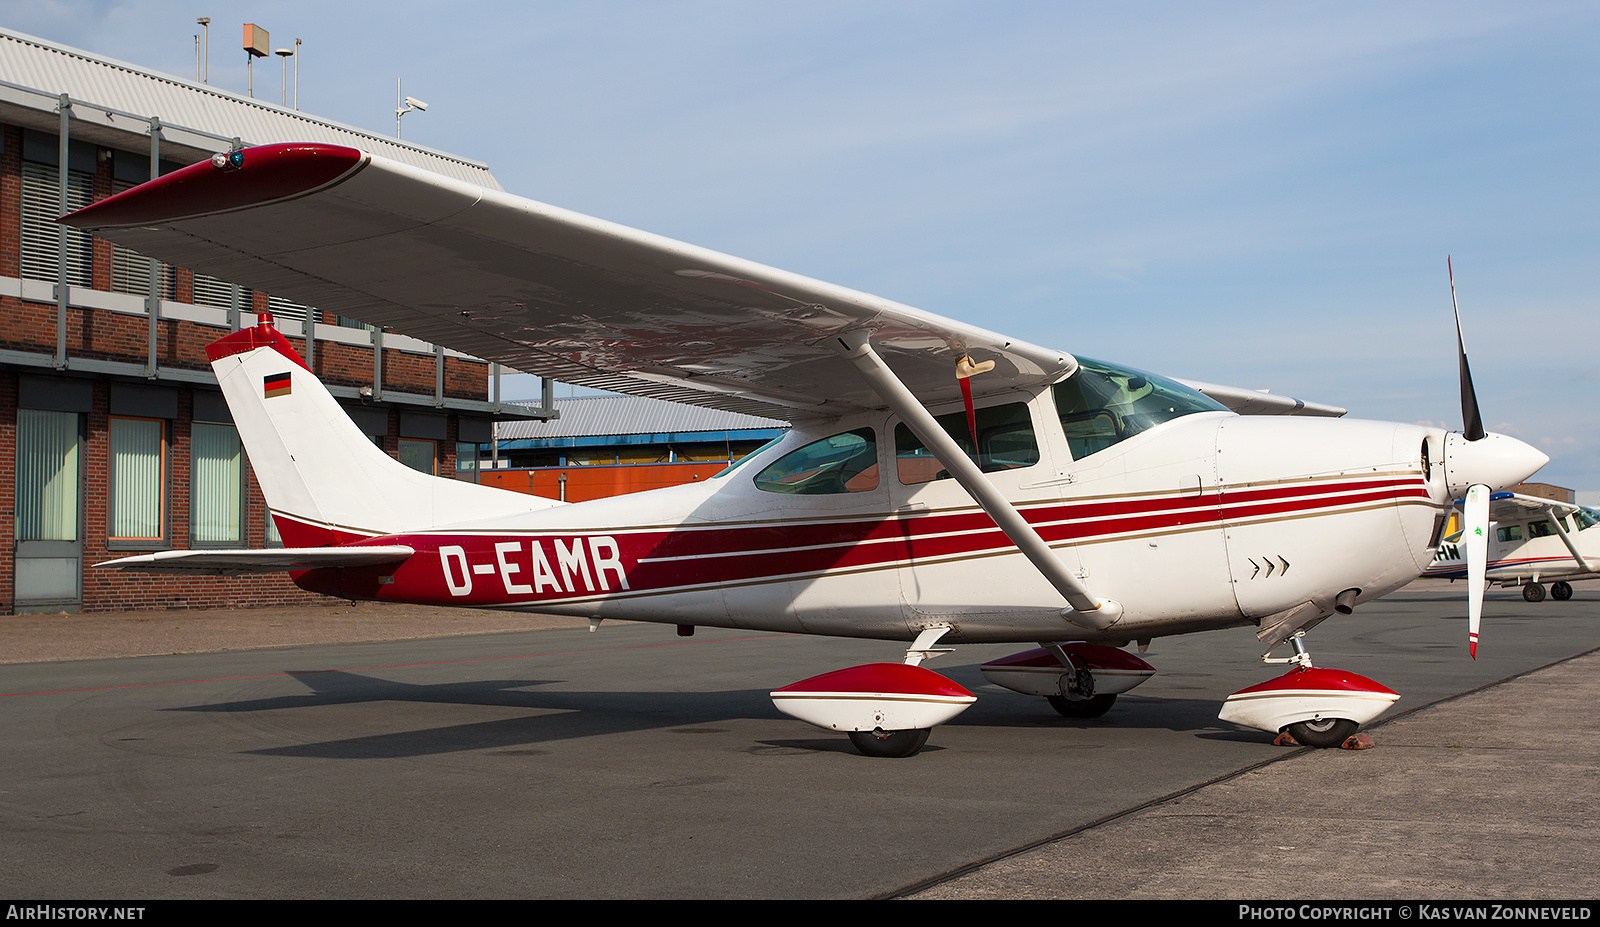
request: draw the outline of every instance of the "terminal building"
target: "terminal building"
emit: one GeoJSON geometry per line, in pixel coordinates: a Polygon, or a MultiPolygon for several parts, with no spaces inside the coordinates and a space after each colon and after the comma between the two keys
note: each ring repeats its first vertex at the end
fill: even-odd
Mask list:
{"type": "Polygon", "coordinates": [[[548,420],[505,421],[497,424],[497,445],[490,450],[479,480],[487,484],[564,501],[575,502],[704,480],[786,432],[788,422],[636,396],[614,395],[586,395],[554,399],[551,404],[559,416],[548,420]]]}
{"type": "Polygon", "coordinates": [[[280,544],[204,353],[205,345],[268,314],[376,444],[414,468],[474,480],[481,448],[491,443],[496,420],[545,416],[544,410],[498,403],[498,368],[434,345],[147,258],[58,224],[55,218],[144,181],[235,147],[289,141],[342,143],[498,190],[486,165],[306,115],[296,110],[0,29],[0,612],[255,606],[328,601],[298,589],[282,574],[234,578],[152,577],[94,569],[98,562],[152,550],[280,544]]]}

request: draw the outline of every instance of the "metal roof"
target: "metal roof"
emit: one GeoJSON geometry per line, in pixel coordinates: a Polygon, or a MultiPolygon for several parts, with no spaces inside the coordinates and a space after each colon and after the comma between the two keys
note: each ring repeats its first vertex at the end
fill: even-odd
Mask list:
{"type": "Polygon", "coordinates": [[[69,136],[136,151],[146,150],[150,117],[160,118],[162,157],[195,161],[227,148],[234,137],[248,145],[298,141],[331,143],[354,147],[495,190],[502,189],[484,164],[312,116],[299,111],[11,31],[0,28],[0,120],[54,133],[58,132],[57,97],[66,92],[72,102],[69,136]]]}
{"type": "Polygon", "coordinates": [[[547,421],[497,422],[496,437],[502,441],[652,434],[673,434],[778,429],[788,428],[790,423],[762,417],[664,401],[645,397],[618,395],[600,395],[554,399],[554,406],[560,413],[559,418],[547,421]]]}

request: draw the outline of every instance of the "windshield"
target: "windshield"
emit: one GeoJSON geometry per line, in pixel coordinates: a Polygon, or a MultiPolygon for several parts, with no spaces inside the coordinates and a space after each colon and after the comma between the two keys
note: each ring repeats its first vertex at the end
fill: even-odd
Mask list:
{"type": "Polygon", "coordinates": [[[1166,378],[1078,356],[1079,369],[1073,376],[1053,388],[1056,407],[1074,459],[1081,459],[1174,418],[1200,412],[1227,411],[1226,407],[1193,389],[1166,378]]]}

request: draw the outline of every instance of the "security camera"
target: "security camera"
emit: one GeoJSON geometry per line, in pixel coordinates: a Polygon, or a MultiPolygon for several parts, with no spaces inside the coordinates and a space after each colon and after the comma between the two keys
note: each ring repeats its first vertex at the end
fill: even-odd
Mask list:
{"type": "Polygon", "coordinates": [[[405,98],[405,104],[418,110],[426,111],[428,105],[424,102],[409,96],[405,98]]]}

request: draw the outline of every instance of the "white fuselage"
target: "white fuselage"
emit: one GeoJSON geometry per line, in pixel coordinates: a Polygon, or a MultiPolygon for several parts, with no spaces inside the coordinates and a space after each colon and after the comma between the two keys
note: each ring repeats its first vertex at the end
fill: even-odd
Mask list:
{"type": "Polygon", "coordinates": [[[1062,598],[953,479],[931,477],[925,461],[896,454],[894,417],[882,411],[794,429],[781,441],[707,482],[377,538],[369,543],[404,543],[418,552],[400,567],[311,571],[298,580],[309,589],[354,597],[546,611],[599,617],[905,640],[934,624],[950,626],[944,642],[1086,640],[1118,642],[1250,623],[1310,603],[1330,614],[1334,596],[1355,588],[1364,602],[1415,579],[1432,557],[1446,498],[1444,467],[1425,465],[1423,444],[1434,443],[1428,459],[1440,461],[1444,432],[1411,425],[1322,418],[1242,417],[1223,411],[1187,414],[1075,459],[1048,390],[984,399],[1026,406],[1038,461],[986,474],[1090,589],[1123,605],[1122,619],[1098,633],[1064,619],[1062,598]],[[760,488],[755,477],[793,452],[829,436],[855,431],[876,436],[876,470],[852,480],[854,491],[797,494],[760,488]]]}

